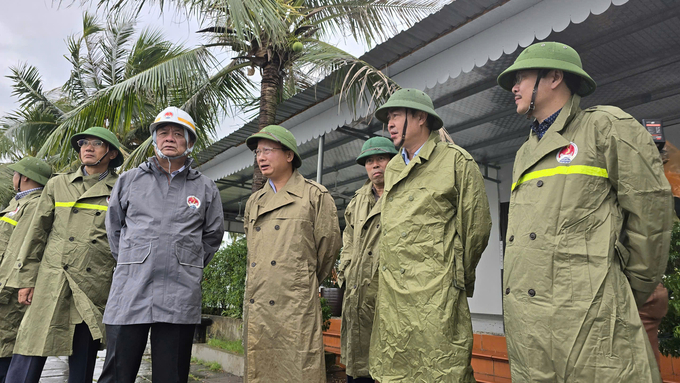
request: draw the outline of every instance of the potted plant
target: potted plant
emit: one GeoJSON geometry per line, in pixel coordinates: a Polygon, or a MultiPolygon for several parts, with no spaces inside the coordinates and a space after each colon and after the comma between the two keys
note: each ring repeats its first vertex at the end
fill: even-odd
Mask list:
{"type": "Polygon", "coordinates": [[[335,264],[330,275],[322,282],[320,292],[322,297],[326,299],[331,311],[331,315],[334,317],[340,317],[342,314],[342,307],[344,290],[338,286],[337,279],[337,268],[339,265],[339,258],[335,264]]]}

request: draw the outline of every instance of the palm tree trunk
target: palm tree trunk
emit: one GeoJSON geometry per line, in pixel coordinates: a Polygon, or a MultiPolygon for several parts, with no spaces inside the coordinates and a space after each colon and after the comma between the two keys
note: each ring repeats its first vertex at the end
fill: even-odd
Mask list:
{"type": "MultiPolygon", "coordinates": [[[[276,123],[276,111],[280,98],[282,83],[282,76],[280,70],[280,65],[278,55],[274,54],[272,59],[263,67],[261,85],[260,107],[259,122],[259,131],[265,127],[276,123]]],[[[266,179],[262,174],[257,163],[256,157],[254,163],[254,170],[252,187],[251,192],[253,193],[260,189],[264,186],[266,179]]]]}

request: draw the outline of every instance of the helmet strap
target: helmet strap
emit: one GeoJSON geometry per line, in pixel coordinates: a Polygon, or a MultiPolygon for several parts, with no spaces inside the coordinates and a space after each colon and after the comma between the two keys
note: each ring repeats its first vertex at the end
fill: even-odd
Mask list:
{"type": "Polygon", "coordinates": [[[547,71],[544,69],[540,69],[537,74],[537,78],[532,92],[532,96],[529,107],[525,113],[523,114],[525,115],[527,119],[531,119],[533,116],[533,112],[535,109],[535,103],[537,94],[537,90],[541,79],[545,73],[547,71]]]}
{"type": "Polygon", "coordinates": [[[103,159],[104,158],[108,155],[110,150],[110,146],[107,146],[107,150],[105,154],[95,163],[92,165],[88,165],[91,166],[95,166],[99,165],[99,164],[103,159]]]}
{"type": "Polygon", "coordinates": [[[401,149],[403,149],[405,144],[405,138],[407,129],[408,119],[408,108],[405,108],[405,119],[403,128],[402,132],[402,136],[401,149]]]}
{"type": "Polygon", "coordinates": [[[21,179],[22,175],[19,173],[18,173],[20,176],[17,187],[17,192],[21,192],[21,179]]]}

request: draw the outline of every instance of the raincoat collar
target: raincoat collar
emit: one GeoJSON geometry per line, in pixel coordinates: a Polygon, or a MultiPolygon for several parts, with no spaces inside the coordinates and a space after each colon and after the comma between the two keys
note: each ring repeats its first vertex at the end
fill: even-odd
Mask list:
{"type": "Polygon", "coordinates": [[[275,193],[268,181],[264,187],[264,192],[258,197],[258,208],[257,215],[259,216],[295,202],[296,198],[295,197],[302,198],[304,191],[305,180],[296,169],[285,185],[275,193]]]}
{"type": "MultiPolygon", "coordinates": [[[[112,169],[109,169],[109,174],[103,180],[98,182],[99,183],[103,182],[108,186],[113,187],[118,177],[112,169]]],[[[82,167],[80,167],[74,172],[67,174],[69,183],[72,183],[79,179],[85,178],[85,176],[82,171],[82,167]]]]}
{"type": "MultiPolygon", "coordinates": [[[[152,173],[156,172],[160,174],[167,174],[167,172],[159,166],[157,158],[153,156],[146,159],[148,160],[139,166],[140,169],[148,173],[152,173]]],[[[176,175],[178,176],[181,174],[186,172],[187,176],[187,179],[195,179],[200,177],[200,173],[196,170],[191,167],[193,159],[189,157],[185,162],[184,167],[186,168],[181,172],[176,175]]]]}
{"type": "Polygon", "coordinates": [[[530,134],[528,140],[520,150],[520,152],[524,152],[522,156],[518,155],[516,159],[527,158],[527,161],[523,161],[517,164],[517,171],[513,180],[515,182],[530,168],[540,161],[545,156],[554,151],[569,145],[570,141],[562,136],[562,132],[582,109],[579,108],[580,100],[580,96],[574,94],[569,101],[565,104],[557,118],[540,141],[537,136],[530,134]]]}
{"type": "Polygon", "coordinates": [[[396,184],[408,176],[410,172],[415,166],[420,164],[429,160],[433,153],[437,145],[441,140],[437,131],[432,131],[424,145],[422,146],[418,155],[414,156],[407,166],[405,163],[402,156],[394,156],[387,168],[386,173],[391,166],[393,172],[400,174],[391,185],[385,184],[383,195],[390,190],[392,186],[396,184]]]}

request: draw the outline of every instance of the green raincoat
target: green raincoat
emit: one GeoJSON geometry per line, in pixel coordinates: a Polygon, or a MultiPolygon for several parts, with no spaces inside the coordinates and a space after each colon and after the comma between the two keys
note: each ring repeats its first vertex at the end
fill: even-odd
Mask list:
{"type": "Polygon", "coordinates": [[[42,189],[31,192],[19,200],[13,198],[7,208],[0,212],[0,318],[4,318],[0,322],[0,357],[12,357],[18,327],[28,306],[18,303],[18,289],[7,286],[11,282],[15,261],[27,232],[33,214],[42,191],[42,189]]]}
{"type": "Polygon", "coordinates": [[[326,383],[321,309],[318,291],[320,282],[330,273],[341,245],[341,239],[335,202],[324,186],[305,179],[295,170],[285,186],[275,193],[269,183],[249,197],[244,214],[244,225],[248,246],[248,262],[244,308],[244,345],[246,360],[244,381],[248,383],[296,382],[326,383]]]}
{"type": "Polygon", "coordinates": [[[63,356],[72,354],[72,342],[75,325],[84,321],[88,326],[93,338],[104,340],[105,332],[102,318],[112,279],[113,269],[116,263],[110,252],[104,223],[110,193],[118,177],[112,172],[99,182],[98,174],[84,177],[81,169],[75,172],[57,176],[49,180],[40,198],[15,267],[18,272],[16,287],[35,287],[33,299],[19,327],[14,353],[35,356],[63,356]]]}
{"type": "Polygon", "coordinates": [[[580,97],[575,95],[563,108],[558,117],[540,141],[532,134],[518,152],[514,166],[504,269],[504,314],[510,363],[513,382],[615,382],[620,383],[661,382],[659,370],[637,310],[654,290],[664,271],[668,254],[673,211],[670,187],[664,175],[658,151],[649,134],[635,119],[616,107],[600,106],[583,110],[579,108],[580,97]]]}
{"type": "Polygon", "coordinates": [[[370,179],[357,191],[345,210],[346,227],[343,233],[343,245],[338,277],[341,286],[345,285],[341,327],[341,361],[346,367],[346,374],[353,377],[369,377],[368,355],[375,308],[375,303],[378,287],[378,274],[380,227],[381,203],[376,200],[370,179]]]}
{"type": "Polygon", "coordinates": [[[369,356],[371,376],[382,383],[399,382],[409,383],[456,382],[475,382],[470,364],[473,341],[472,327],[467,298],[472,296],[475,279],[475,269],[486,246],[490,234],[491,220],[484,182],[478,165],[467,152],[455,145],[441,142],[437,131],[431,133],[419,153],[406,165],[400,154],[392,158],[385,171],[385,189],[382,199],[382,237],[380,244],[379,288],[369,356]]]}

